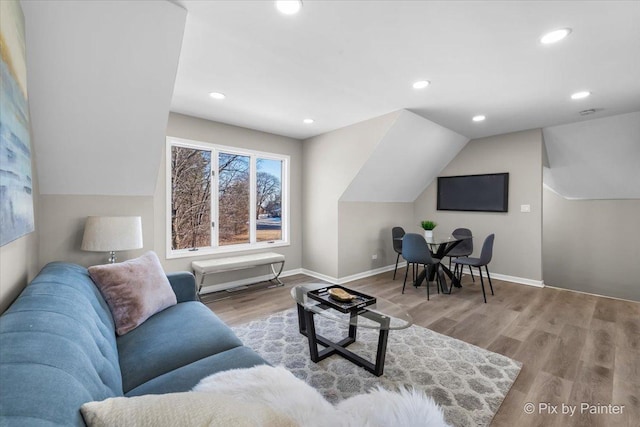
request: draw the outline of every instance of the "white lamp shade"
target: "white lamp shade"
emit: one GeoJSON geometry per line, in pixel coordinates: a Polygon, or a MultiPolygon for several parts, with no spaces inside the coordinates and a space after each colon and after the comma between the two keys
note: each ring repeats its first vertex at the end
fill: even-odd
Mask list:
{"type": "Polygon", "coordinates": [[[86,221],[81,249],[87,251],[106,252],[139,249],[143,247],[141,217],[137,216],[122,216],[112,217],[90,216],[86,221]]]}

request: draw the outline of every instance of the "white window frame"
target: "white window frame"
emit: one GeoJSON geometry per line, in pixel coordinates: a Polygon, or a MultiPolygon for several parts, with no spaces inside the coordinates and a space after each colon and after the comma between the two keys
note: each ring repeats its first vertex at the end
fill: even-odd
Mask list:
{"type": "Polygon", "coordinates": [[[190,257],[198,257],[204,255],[249,251],[286,246],[290,246],[290,199],[289,195],[290,181],[290,156],[216,144],[173,137],[166,137],[166,178],[165,182],[166,206],[165,210],[166,234],[166,258],[170,259],[190,257]],[[211,232],[211,246],[198,248],[197,250],[187,249],[174,250],[171,246],[172,235],[171,222],[171,192],[172,164],[171,159],[173,146],[211,151],[211,170],[216,172],[212,177],[211,218],[214,223],[211,232]],[[223,246],[218,246],[219,213],[217,208],[218,200],[218,156],[220,152],[250,157],[250,206],[249,243],[223,246]],[[257,158],[282,161],[281,193],[282,225],[280,240],[260,242],[256,241],[256,189],[257,166],[256,162],[257,158]]]}

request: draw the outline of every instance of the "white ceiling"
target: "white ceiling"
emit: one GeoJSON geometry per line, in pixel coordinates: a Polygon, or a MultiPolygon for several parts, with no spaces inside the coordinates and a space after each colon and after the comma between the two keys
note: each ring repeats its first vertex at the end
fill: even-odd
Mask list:
{"type": "Polygon", "coordinates": [[[640,2],[632,1],[511,1],[305,1],[301,13],[291,17],[277,12],[272,1],[176,1],[189,11],[171,106],[172,111],[302,139],[405,108],[465,136],[473,138],[598,118],[640,110],[640,2]],[[571,36],[556,45],[541,45],[538,40],[544,32],[563,27],[573,28],[571,36]],[[584,100],[572,101],[569,95],[580,90],[590,90],[594,95],[584,100]],[[410,85],[419,79],[431,80],[431,86],[419,92],[410,85]],[[228,98],[218,102],[207,97],[211,91],[224,92],[228,98]],[[470,118],[478,113],[488,116],[485,122],[473,123],[470,118]],[[583,118],[578,111],[594,108],[598,113],[583,118]],[[301,123],[308,116],[316,121],[311,126],[301,123]]]}

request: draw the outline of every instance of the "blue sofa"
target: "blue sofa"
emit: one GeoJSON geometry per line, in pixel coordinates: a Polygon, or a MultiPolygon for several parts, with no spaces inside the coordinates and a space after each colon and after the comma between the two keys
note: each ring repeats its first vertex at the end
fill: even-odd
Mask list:
{"type": "Polygon", "coordinates": [[[114,322],[107,304],[89,276],[86,268],[74,264],[55,262],[47,265],[0,318],[0,426],[24,426],[85,425],[79,409],[83,403],[113,397],[188,391],[204,377],[217,372],[234,368],[245,368],[267,363],[257,354],[243,345],[230,329],[204,305],[197,301],[195,280],[192,274],[184,272],[167,275],[179,303],[156,314],[126,335],[116,337],[114,322]]]}

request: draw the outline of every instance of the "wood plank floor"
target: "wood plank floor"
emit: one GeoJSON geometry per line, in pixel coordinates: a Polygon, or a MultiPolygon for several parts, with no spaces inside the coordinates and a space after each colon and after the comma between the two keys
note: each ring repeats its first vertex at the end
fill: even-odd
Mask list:
{"type": "MultiPolygon", "coordinates": [[[[416,324],[523,362],[523,369],[492,422],[492,426],[640,426],[640,304],[549,288],[539,288],[493,280],[495,296],[487,295],[488,303],[484,305],[478,279],[472,284],[470,276],[464,276],[462,289],[455,289],[451,295],[431,294],[431,300],[427,301],[424,285],[418,289],[408,285],[404,296],[401,292],[404,270],[399,270],[395,282],[391,272],[349,283],[349,287],[387,299],[407,307],[416,324]],[[561,413],[563,404],[578,406],[573,416],[561,413]],[[605,414],[610,405],[624,405],[621,414],[605,414]],[[581,413],[581,403],[595,405],[596,413],[581,413]],[[535,404],[534,415],[526,414],[523,409],[526,402],[535,404]],[[547,403],[549,409],[538,415],[540,405],[547,403]],[[551,405],[556,405],[558,414],[551,413],[551,405]]],[[[321,282],[304,274],[284,278],[285,287],[234,292],[227,299],[206,303],[220,317],[230,325],[238,325],[294,306],[289,291],[296,284],[321,282]]]]}

